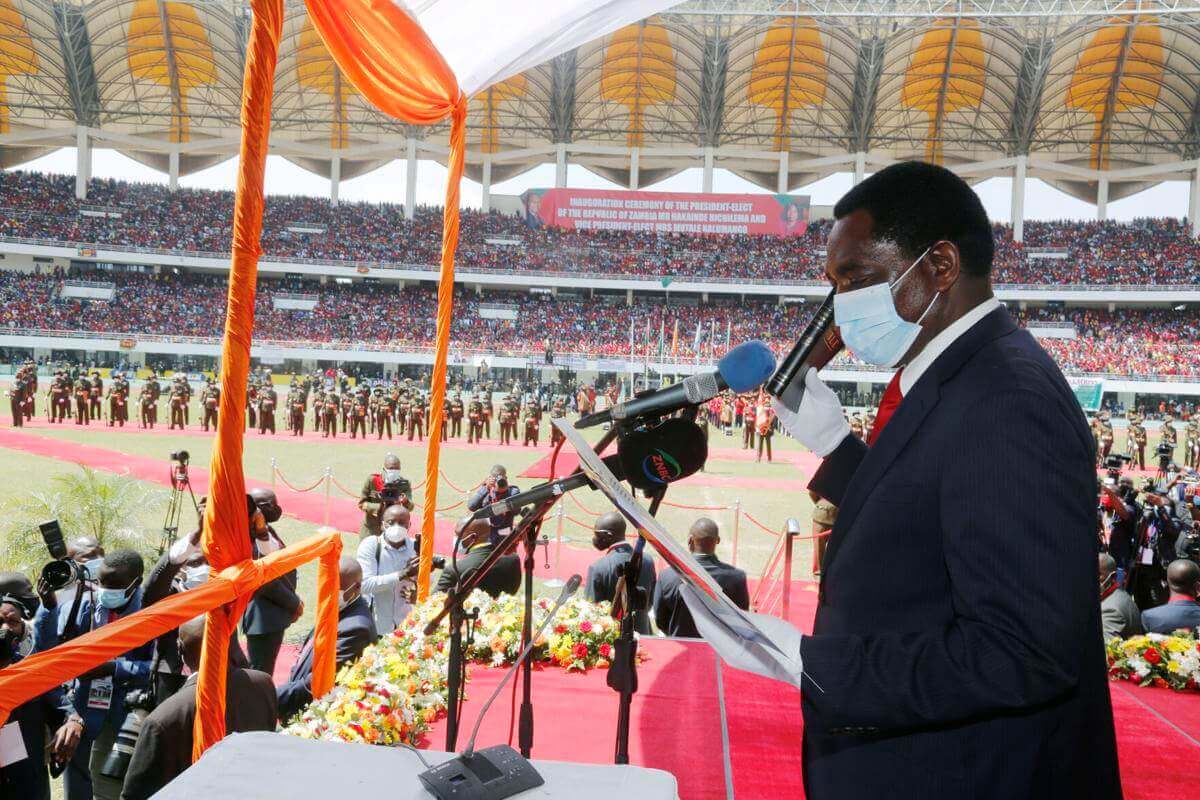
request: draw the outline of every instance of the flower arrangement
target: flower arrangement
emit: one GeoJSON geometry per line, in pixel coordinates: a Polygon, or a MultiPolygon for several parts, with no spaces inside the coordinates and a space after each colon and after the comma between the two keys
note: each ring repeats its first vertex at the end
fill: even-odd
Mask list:
{"type": "Polygon", "coordinates": [[[1126,680],[1144,686],[1169,687],[1176,690],[1200,691],[1200,644],[1194,631],[1181,631],[1170,635],[1150,634],[1132,637],[1128,639],[1112,638],[1107,643],[1107,654],[1110,678],[1126,680]]]}
{"type": "MultiPolygon", "coordinates": [[[[384,745],[417,744],[433,722],[446,711],[447,635],[443,629],[427,637],[423,629],[442,607],[444,598],[438,595],[414,607],[400,628],[366,649],[359,659],[339,670],[333,691],[312,703],[283,730],[298,737],[384,745]]],[[[620,625],[610,617],[610,604],[571,600],[560,609],[551,627],[536,641],[533,659],[582,672],[592,667],[608,668],[620,625]]],[[[523,605],[513,594],[494,598],[478,590],[463,605],[480,612],[467,658],[497,667],[512,663],[520,652],[523,605]]],[[[552,600],[545,597],[534,599],[534,630],[553,606],[552,600]]]]}

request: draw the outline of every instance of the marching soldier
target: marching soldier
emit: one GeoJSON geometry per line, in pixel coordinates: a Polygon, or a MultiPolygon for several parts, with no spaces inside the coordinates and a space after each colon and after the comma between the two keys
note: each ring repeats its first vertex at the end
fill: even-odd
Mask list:
{"type": "Polygon", "coordinates": [[[276,424],[275,415],[278,396],[273,384],[268,381],[258,391],[258,415],[260,435],[270,432],[273,436],[276,432],[276,424]]]}
{"type": "Polygon", "coordinates": [[[357,438],[356,431],[364,440],[368,434],[366,425],[369,408],[370,399],[367,393],[367,388],[366,384],[360,384],[353,396],[350,423],[350,435],[352,439],[357,438]]]}
{"type": "Polygon", "coordinates": [[[76,380],[74,388],[75,408],[76,425],[86,425],[90,424],[89,402],[91,390],[91,382],[86,374],[81,373],[76,380]]]}
{"type": "Polygon", "coordinates": [[[1200,422],[1195,415],[1188,422],[1185,431],[1185,466],[1192,468],[1200,467],[1200,432],[1200,422]]]}
{"type": "Polygon", "coordinates": [[[314,426],[314,432],[323,432],[323,421],[325,406],[325,398],[326,390],[324,386],[318,383],[313,396],[314,426]]]}
{"type": "Polygon", "coordinates": [[[492,419],[495,415],[495,409],[493,401],[493,395],[489,384],[485,384],[482,400],[482,426],[486,437],[490,439],[491,435],[491,423],[492,419]]]}
{"type": "Polygon", "coordinates": [[[1110,453],[1114,442],[1114,433],[1109,412],[1101,412],[1099,417],[1100,421],[1100,446],[1099,451],[1101,465],[1106,460],[1110,453]]]}
{"type": "Polygon", "coordinates": [[[35,363],[30,361],[25,365],[26,375],[26,381],[25,394],[23,402],[24,421],[30,421],[35,414],[36,396],[38,385],[37,369],[35,363]]]}
{"type": "Polygon", "coordinates": [[[511,444],[516,435],[519,415],[519,405],[517,399],[510,393],[502,403],[500,411],[500,430],[501,444],[511,444]]]}
{"type": "Polygon", "coordinates": [[[117,425],[122,428],[128,420],[128,402],[130,391],[130,386],[123,373],[115,372],[108,392],[109,408],[109,419],[108,423],[110,427],[117,425]]]}
{"type": "Polygon", "coordinates": [[[205,385],[200,394],[200,400],[203,411],[202,427],[204,431],[208,432],[210,421],[215,431],[217,426],[220,395],[220,388],[213,377],[207,376],[205,385]]]}
{"type": "Polygon", "coordinates": [[[186,379],[182,374],[176,376],[172,384],[169,397],[169,411],[170,415],[169,430],[184,430],[186,426],[186,409],[188,401],[188,393],[186,379]]]}
{"type": "Polygon", "coordinates": [[[408,441],[413,441],[414,433],[421,442],[425,434],[426,414],[425,400],[419,391],[414,391],[408,414],[408,432],[407,437],[408,441]]]}
{"type": "Polygon", "coordinates": [[[91,374],[88,409],[89,417],[93,420],[100,420],[102,416],[102,401],[104,386],[99,370],[93,370],[91,374]]]}
{"type": "Polygon", "coordinates": [[[461,438],[462,423],[464,415],[464,405],[461,397],[461,393],[456,391],[450,402],[449,407],[450,427],[451,425],[450,435],[455,438],[461,438]]]}
{"type": "Polygon", "coordinates": [[[1161,432],[1161,442],[1169,445],[1171,449],[1171,455],[1170,459],[1174,461],[1177,444],[1177,431],[1174,424],[1174,417],[1168,414],[1163,417],[1161,432]]]}
{"type": "Polygon", "coordinates": [[[258,427],[257,417],[259,394],[260,391],[257,378],[252,371],[248,378],[247,385],[247,398],[246,402],[247,422],[247,430],[253,429],[258,427]]]}
{"type": "MultiPolygon", "coordinates": [[[[565,401],[561,398],[554,400],[550,414],[551,420],[562,419],[566,417],[566,412],[565,401]]],[[[558,427],[552,424],[550,430],[550,445],[555,446],[566,437],[559,431],[558,427]]]]}
{"type": "Polygon", "coordinates": [[[342,384],[340,409],[341,419],[341,428],[343,432],[350,430],[351,420],[351,416],[354,404],[354,397],[346,380],[344,378],[342,384]]]}
{"type": "Polygon", "coordinates": [[[24,410],[26,394],[28,390],[28,374],[24,367],[15,374],[13,384],[8,388],[7,393],[9,400],[13,427],[23,427],[25,415],[24,410]]]}
{"type": "Polygon", "coordinates": [[[291,382],[287,399],[289,412],[289,430],[293,436],[304,436],[307,392],[294,378],[291,382]]]}
{"type": "Polygon", "coordinates": [[[540,422],[536,401],[531,401],[526,407],[524,422],[524,427],[523,446],[528,446],[532,443],[533,447],[537,447],[539,442],[540,422]]]}
{"type": "Polygon", "coordinates": [[[752,451],[755,449],[756,433],[756,409],[754,403],[741,397],[738,398],[744,401],[743,408],[743,449],[748,449],[752,451]]]}
{"type": "Polygon", "coordinates": [[[334,386],[330,386],[325,393],[323,400],[322,425],[323,438],[336,437],[338,428],[338,418],[341,407],[341,401],[334,386]]]}
{"type": "Polygon", "coordinates": [[[70,412],[70,383],[63,370],[57,369],[51,382],[48,394],[49,400],[50,420],[54,423],[62,423],[70,412]]]}
{"type": "Polygon", "coordinates": [[[411,410],[412,401],[407,389],[401,389],[398,396],[397,411],[398,435],[403,437],[408,429],[408,420],[411,410]]]}
{"type": "Polygon", "coordinates": [[[1127,434],[1127,449],[1133,457],[1132,466],[1141,469],[1145,469],[1145,450],[1147,442],[1147,433],[1139,416],[1131,414],[1129,418],[1129,424],[1127,434]]]}
{"type": "Polygon", "coordinates": [[[756,409],[755,416],[756,431],[758,438],[757,461],[761,462],[764,449],[765,448],[768,463],[772,461],[772,439],[774,431],[774,412],[772,406],[762,397],[756,409]]]}
{"type": "MultiPolygon", "coordinates": [[[[441,423],[440,422],[441,440],[444,442],[448,440],[448,434],[450,423],[450,399],[443,396],[441,423]]],[[[432,412],[432,408],[429,410],[432,412]]]]}
{"type": "Polygon", "coordinates": [[[157,410],[152,391],[150,387],[150,382],[147,381],[143,383],[139,392],[139,427],[143,429],[152,429],[153,425],[156,420],[156,414],[157,410]]]}
{"type": "Polygon", "coordinates": [[[468,428],[468,443],[474,443],[482,440],[483,430],[483,404],[477,396],[470,400],[467,408],[468,428]]]}
{"type": "Polygon", "coordinates": [[[393,438],[393,429],[392,422],[395,411],[396,402],[394,393],[387,392],[381,387],[377,387],[376,392],[377,397],[376,408],[376,433],[379,440],[383,438],[385,430],[389,440],[393,438]]]}

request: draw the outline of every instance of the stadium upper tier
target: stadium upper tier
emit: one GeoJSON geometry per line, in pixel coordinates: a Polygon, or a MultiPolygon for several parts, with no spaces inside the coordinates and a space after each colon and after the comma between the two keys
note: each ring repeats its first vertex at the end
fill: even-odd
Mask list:
{"type": "MultiPolygon", "coordinates": [[[[631,359],[707,361],[730,343],[762,338],[779,354],[788,351],[811,314],[810,306],[734,300],[698,305],[635,297],[631,305],[620,295],[591,298],[507,292],[474,292],[458,289],[451,338],[452,351],[541,357],[547,348],[556,353],[631,359]]],[[[216,342],[222,331],[225,308],[225,280],[216,276],[121,274],[73,275],[73,279],[91,277],[115,290],[110,301],[99,303],[63,296],[63,280],[55,276],[0,271],[0,332],[60,337],[101,333],[123,336],[197,337],[216,342]]],[[[434,333],[435,292],[425,289],[385,290],[375,285],[321,285],[312,281],[260,281],[256,298],[255,340],[287,347],[342,345],[344,350],[399,349],[418,352],[430,348],[434,333]],[[280,299],[316,303],[312,310],[279,309],[280,299]]],[[[1040,308],[1017,313],[1018,319],[1038,332],[1045,347],[1067,372],[1160,377],[1200,376],[1200,320],[1193,312],[1152,309],[1093,310],[1040,308]]],[[[854,363],[847,356],[839,364],[854,363]]]]}
{"type": "MultiPolygon", "coordinates": [[[[814,223],[806,235],[788,239],[760,236],[716,236],[595,231],[591,232],[528,228],[518,217],[467,211],[463,216],[456,262],[461,270],[501,274],[544,273],[611,276],[659,280],[680,278],[761,281],[776,283],[823,282],[824,244],[829,222],[814,223]]],[[[232,193],[93,179],[87,202],[75,199],[72,178],[15,171],[0,173],[0,236],[119,249],[148,248],[189,253],[229,253],[232,193]]],[[[1026,222],[1024,243],[1013,242],[1009,227],[996,225],[997,255],[993,278],[996,284],[1126,286],[1154,284],[1200,285],[1200,245],[1180,219],[1149,219],[1127,224],[1111,222],[1026,222]]],[[[441,209],[420,207],[412,221],[406,220],[399,206],[347,203],[336,205],[320,198],[272,196],[267,200],[262,241],[265,257],[278,260],[307,259],[435,268],[441,246],[441,209]]]]}

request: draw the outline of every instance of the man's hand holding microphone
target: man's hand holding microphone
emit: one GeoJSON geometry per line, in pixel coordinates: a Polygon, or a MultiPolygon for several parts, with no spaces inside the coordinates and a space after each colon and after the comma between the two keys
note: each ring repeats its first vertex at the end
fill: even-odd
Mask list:
{"type": "Polygon", "coordinates": [[[794,439],[822,458],[833,452],[851,431],[838,397],[819,377],[816,369],[809,369],[804,378],[805,389],[798,409],[793,411],[777,398],[772,400],[772,405],[782,428],[794,439]]]}

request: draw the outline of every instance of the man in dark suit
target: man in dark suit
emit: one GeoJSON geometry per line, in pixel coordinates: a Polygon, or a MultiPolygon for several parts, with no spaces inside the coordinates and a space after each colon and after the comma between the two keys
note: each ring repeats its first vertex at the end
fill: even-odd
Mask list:
{"type": "MultiPolygon", "coordinates": [[[[370,606],[361,596],[362,570],[356,559],[351,555],[342,558],[339,565],[339,613],[336,646],[336,662],[339,667],[360,657],[364,650],[378,639],[370,606]]],[[[313,664],[314,631],[310,631],[291,670],[288,681],[277,689],[280,722],[286,722],[312,701],[311,687],[313,664]]]]}
{"type": "Polygon", "coordinates": [[[1100,553],[1098,557],[1098,574],[1100,586],[1102,629],[1105,640],[1115,637],[1126,638],[1143,633],[1141,614],[1131,596],[1120,585],[1117,579],[1117,567],[1115,559],[1107,553],[1100,553]]]}
{"type": "Polygon", "coordinates": [[[803,665],[804,779],[808,798],[943,797],[1106,800],[1122,796],[1101,630],[1096,569],[1094,442],[1076,399],[1058,368],[1029,333],[1018,328],[991,292],[992,230],[981,203],[966,182],[941,167],[909,161],[886,168],[855,187],[837,203],[827,247],[826,273],[834,289],[835,321],[848,348],[860,359],[882,367],[900,367],[882,400],[868,443],[852,436],[835,394],[811,371],[798,410],[776,404],[783,428],[824,459],[809,486],[840,509],[825,556],[814,634],[798,640],[803,665]]]}
{"type": "MultiPolygon", "coordinates": [[[[633,554],[633,548],[626,540],[626,521],[618,512],[610,512],[599,516],[594,524],[592,544],[605,555],[588,567],[586,597],[591,602],[616,602],[620,582],[625,573],[625,569],[633,554]]],[[[649,607],[655,591],[656,573],[654,562],[648,551],[643,554],[638,577],[638,589],[642,599],[635,611],[634,625],[637,632],[643,634],[651,634],[649,607]]]]}
{"type": "MultiPolygon", "coordinates": [[[[457,529],[459,555],[456,560],[448,560],[440,575],[435,588],[436,592],[448,592],[460,581],[471,577],[493,552],[494,546],[490,540],[492,527],[487,519],[459,522],[457,529]]],[[[483,577],[478,587],[494,598],[503,593],[512,594],[520,590],[522,575],[520,559],[515,555],[509,554],[500,558],[483,577]]]]}
{"type": "Polygon", "coordinates": [[[1181,559],[1169,563],[1167,570],[1167,580],[1171,594],[1166,604],[1145,610],[1142,614],[1142,620],[1147,633],[1169,634],[1180,629],[1189,629],[1194,631],[1200,624],[1200,603],[1197,599],[1200,595],[1200,566],[1191,560],[1181,559]]]}
{"type": "MultiPolygon", "coordinates": [[[[749,610],[749,595],[745,571],[720,561],[716,554],[716,548],[720,541],[718,527],[715,521],[702,517],[691,526],[688,537],[688,548],[700,565],[709,573],[724,592],[740,609],[749,610]]],[[[659,576],[655,586],[653,603],[655,622],[660,632],[667,636],[696,638],[700,637],[692,616],[679,591],[680,578],[673,568],[668,565],[659,576]]]]}
{"type": "MultiPolygon", "coordinates": [[[[300,618],[304,611],[304,604],[297,592],[297,572],[293,570],[258,588],[247,606],[240,624],[247,640],[247,654],[252,668],[273,675],[276,660],[286,629],[300,618]]],[[[262,516],[262,523],[251,528],[254,557],[258,558],[282,548],[284,544],[270,524],[282,517],[282,511],[274,492],[268,489],[256,488],[248,492],[262,516]]]]}
{"type": "MultiPolygon", "coordinates": [[[[192,762],[193,732],[196,710],[196,685],[204,634],[204,618],[200,617],[180,627],[178,637],[181,659],[192,672],[182,688],[157,706],[144,721],[125,776],[121,800],[146,800],[189,767],[192,762]]],[[[235,667],[231,661],[226,682],[226,733],[275,730],[277,718],[276,690],[269,675],[259,671],[235,667]]]]}

